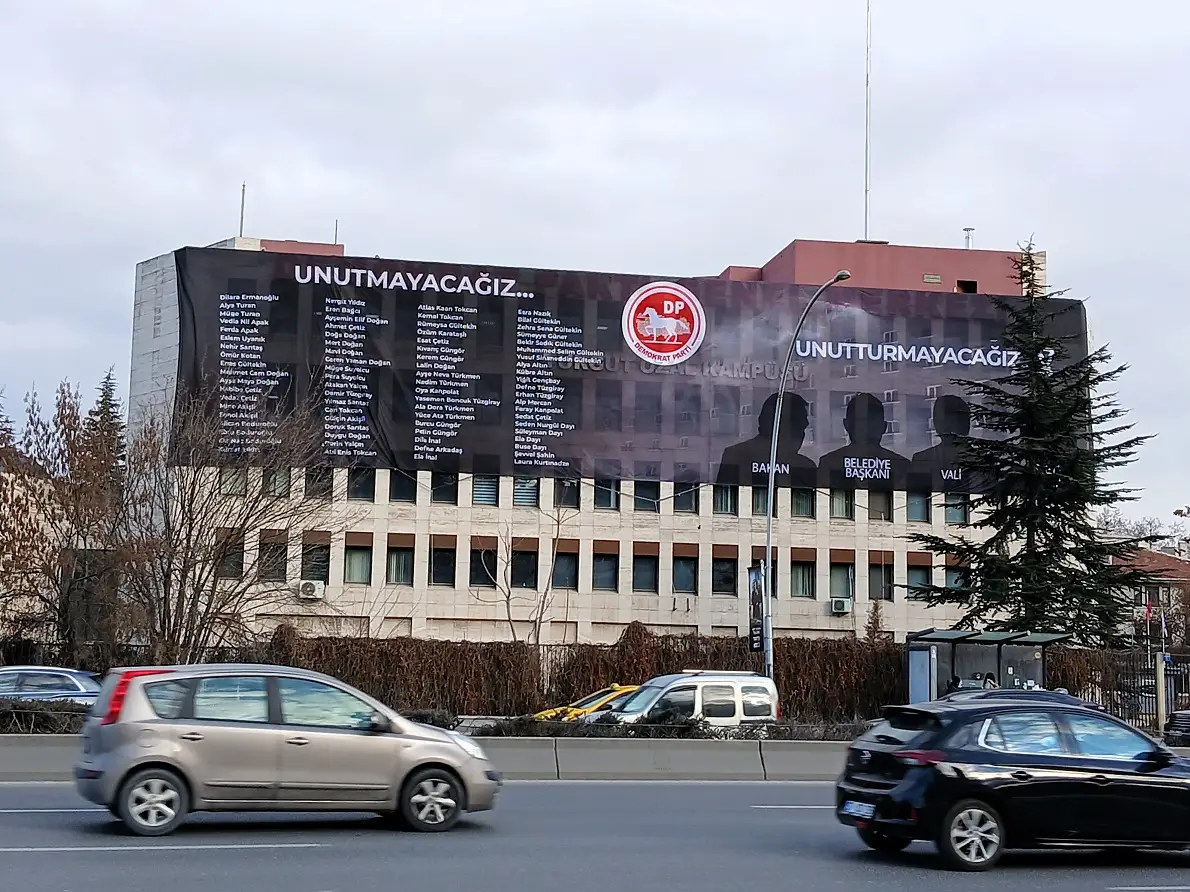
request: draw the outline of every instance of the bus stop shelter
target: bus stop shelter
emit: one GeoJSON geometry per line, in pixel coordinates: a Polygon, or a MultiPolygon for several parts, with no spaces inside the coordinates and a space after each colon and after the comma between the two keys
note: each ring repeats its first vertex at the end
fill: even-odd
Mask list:
{"type": "Polygon", "coordinates": [[[929,629],[907,634],[907,674],[909,685],[908,703],[916,703],[936,699],[944,694],[953,677],[958,677],[960,689],[982,687],[989,672],[1000,687],[1022,688],[1045,687],[1046,651],[1054,645],[1063,643],[1074,637],[1068,633],[1040,633],[1021,631],[983,631],[967,629],[929,629]]]}

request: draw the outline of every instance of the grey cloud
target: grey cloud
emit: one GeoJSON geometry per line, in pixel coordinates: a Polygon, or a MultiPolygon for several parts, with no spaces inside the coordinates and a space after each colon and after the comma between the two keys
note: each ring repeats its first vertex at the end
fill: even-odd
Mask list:
{"type": "MultiPolygon", "coordinates": [[[[350,252],[414,258],[682,274],[715,273],[729,263],[761,263],[794,237],[851,239],[861,236],[863,147],[863,3],[575,0],[565,3],[480,0],[256,3],[57,0],[53,3],[0,4],[1,80],[20,87],[0,92],[0,258],[6,277],[0,328],[0,381],[11,407],[34,381],[45,391],[65,375],[88,389],[109,364],[126,375],[134,263],[179,245],[207,243],[235,232],[241,179],[249,180],[248,234],[328,240],[337,217],[350,252]]],[[[1190,335],[1179,297],[1189,127],[1178,113],[1190,71],[1190,7],[1138,3],[1126,14],[1108,2],[955,4],[949,0],[875,0],[872,235],[904,243],[961,245],[961,226],[975,225],[977,246],[1008,248],[1032,233],[1049,253],[1051,280],[1088,299],[1093,328],[1132,368],[1120,390],[1142,430],[1163,432],[1128,476],[1151,491],[1141,509],[1159,515],[1190,498],[1190,475],[1180,469],[1180,347],[1190,335]]]]}

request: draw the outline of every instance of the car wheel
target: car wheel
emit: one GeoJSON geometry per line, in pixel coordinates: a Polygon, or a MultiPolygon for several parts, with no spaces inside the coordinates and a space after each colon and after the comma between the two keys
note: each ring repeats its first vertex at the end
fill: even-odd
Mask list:
{"type": "Polygon", "coordinates": [[[1002,856],[1005,838],[1005,829],[1001,818],[996,810],[981,800],[967,799],[956,803],[947,813],[940,826],[936,844],[940,855],[951,869],[963,871],[983,871],[992,868],[1002,856]]]}
{"type": "Polygon", "coordinates": [[[866,846],[874,851],[887,854],[894,854],[902,851],[911,843],[908,838],[892,836],[868,826],[856,829],[861,840],[866,846]]]}
{"type": "Polygon", "coordinates": [[[163,836],[173,832],[185,819],[189,809],[188,793],[184,784],[174,772],[161,768],[149,768],[135,773],[128,778],[121,787],[116,806],[116,813],[128,829],[139,836],[163,836]]]}
{"type": "Polygon", "coordinates": [[[398,813],[402,824],[409,829],[419,832],[441,832],[451,829],[461,816],[463,800],[461,784],[453,774],[443,769],[432,768],[416,772],[405,782],[398,807],[398,813]]]}

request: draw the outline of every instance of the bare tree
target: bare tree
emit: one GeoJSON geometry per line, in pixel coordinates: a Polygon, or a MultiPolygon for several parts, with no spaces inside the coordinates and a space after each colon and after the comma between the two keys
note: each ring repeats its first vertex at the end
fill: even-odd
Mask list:
{"type": "Polygon", "coordinates": [[[18,439],[7,430],[0,445],[0,589],[0,601],[7,634],[56,647],[58,660],[73,664],[79,662],[84,648],[116,648],[129,636],[128,619],[116,596],[120,575],[119,558],[113,549],[121,496],[122,425],[107,425],[109,413],[121,411],[114,397],[114,381],[110,375],[101,388],[101,403],[84,415],[78,390],[65,382],[58,387],[51,413],[46,414],[35,391],[26,396],[24,427],[18,439]]]}
{"type": "MultiPolygon", "coordinates": [[[[539,517],[548,520],[549,546],[543,566],[539,535],[516,531],[524,528],[525,522],[506,521],[501,525],[496,548],[482,550],[483,571],[486,575],[485,586],[469,585],[472,596],[482,603],[500,604],[513,641],[522,640],[517,628],[527,625],[529,630],[523,639],[534,645],[540,644],[543,625],[551,618],[556,598],[555,573],[561,543],[568,524],[579,516],[579,509],[554,506],[548,509],[538,508],[539,517]],[[518,555],[535,555],[532,565],[518,566],[518,555]],[[531,577],[527,569],[535,568],[536,574],[531,577]]],[[[529,562],[529,557],[519,557],[521,561],[529,562]]]]}
{"type": "Polygon", "coordinates": [[[238,646],[258,636],[258,616],[293,611],[294,590],[287,570],[294,547],[313,549],[303,560],[329,560],[329,545],[302,546],[304,531],[319,531],[325,540],[351,523],[350,507],[332,502],[330,469],[325,469],[315,486],[297,485],[294,476],[300,469],[320,467],[322,421],[314,405],[302,405],[281,417],[256,412],[254,428],[268,430],[267,436],[245,437],[239,451],[228,452],[228,423],[211,410],[212,401],[202,394],[181,400],[172,411],[146,415],[128,445],[126,481],[119,536],[124,566],[122,593],[137,620],[155,663],[200,661],[212,647],[238,646]]]}
{"type": "Polygon", "coordinates": [[[1117,508],[1105,508],[1096,515],[1096,525],[1106,532],[1126,538],[1147,539],[1159,546],[1164,540],[1183,539],[1187,536],[1187,524],[1181,518],[1186,515],[1180,509],[1174,512],[1179,519],[1170,521],[1154,516],[1130,518],[1117,508]]]}

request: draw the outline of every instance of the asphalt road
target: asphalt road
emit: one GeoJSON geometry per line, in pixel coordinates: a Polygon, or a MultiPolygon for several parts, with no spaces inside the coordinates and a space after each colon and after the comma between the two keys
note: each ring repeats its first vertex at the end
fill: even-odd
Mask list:
{"type": "Polygon", "coordinates": [[[0,888],[36,892],[361,892],[404,889],[475,890],[482,892],[606,892],[610,889],[686,892],[740,890],[902,890],[947,892],[957,886],[974,890],[1016,890],[1026,885],[1052,892],[1190,892],[1190,858],[1176,855],[1137,856],[1055,853],[1010,855],[990,874],[959,875],[939,870],[929,846],[917,846],[891,859],[869,853],[832,817],[830,784],[561,782],[511,782],[496,810],[468,821],[446,835],[417,835],[393,831],[368,816],[316,817],[283,815],[263,817],[197,815],[177,834],[157,841],[126,836],[109,815],[76,798],[69,785],[0,785],[0,888]]]}

